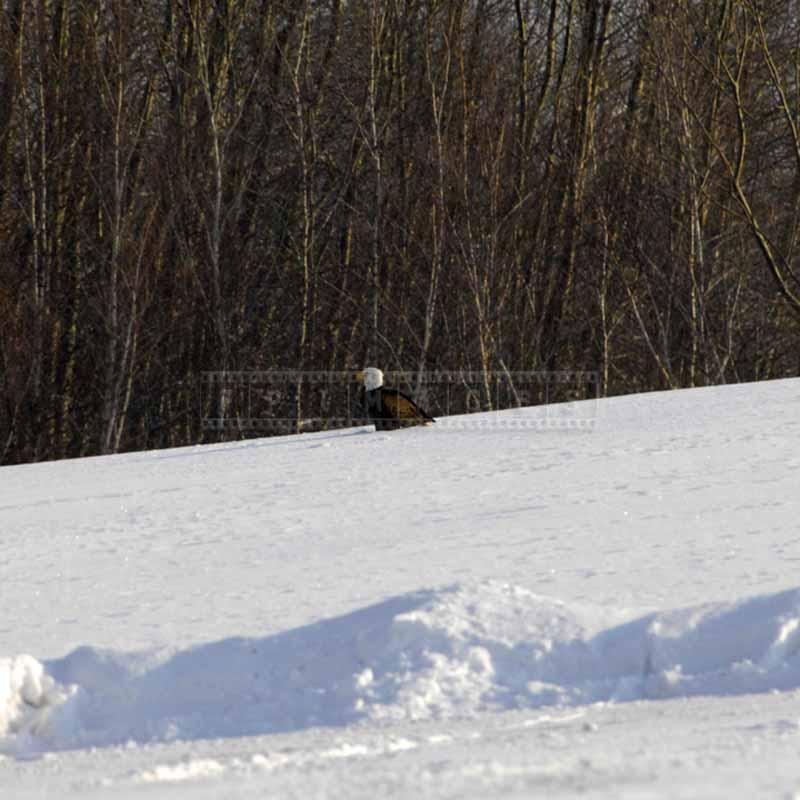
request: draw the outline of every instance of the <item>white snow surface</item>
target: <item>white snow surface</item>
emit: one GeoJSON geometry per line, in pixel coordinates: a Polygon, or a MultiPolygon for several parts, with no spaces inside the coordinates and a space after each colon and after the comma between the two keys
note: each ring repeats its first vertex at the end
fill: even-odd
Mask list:
{"type": "Polygon", "coordinates": [[[0,797],[173,797],[713,797],[800,797],[800,426],[800,380],[627,397],[442,420],[429,427],[379,434],[368,428],[0,469],[0,797]]]}

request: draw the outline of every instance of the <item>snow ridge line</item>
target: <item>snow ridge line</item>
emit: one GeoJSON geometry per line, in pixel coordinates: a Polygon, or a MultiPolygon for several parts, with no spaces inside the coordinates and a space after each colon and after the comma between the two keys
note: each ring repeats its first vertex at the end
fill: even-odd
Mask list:
{"type": "Polygon", "coordinates": [[[28,655],[0,659],[0,751],[10,754],[112,744],[252,735],[299,730],[315,726],[345,726],[364,720],[443,719],[470,716],[478,712],[699,695],[729,695],[800,688],[800,590],[640,616],[608,627],[609,609],[572,606],[501,582],[481,582],[403,595],[343,616],[262,639],[229,639],[183,650],[124,653],[83,647],[59,660],[43,663],[28,655]]]}

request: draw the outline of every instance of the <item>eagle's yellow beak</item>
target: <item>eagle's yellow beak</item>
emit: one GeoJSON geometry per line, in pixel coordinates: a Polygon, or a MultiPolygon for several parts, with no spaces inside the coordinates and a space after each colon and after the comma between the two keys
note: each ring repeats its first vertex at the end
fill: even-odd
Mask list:
{"type": "Polygon", "coordinates": [[[363,382],[364,378],[364,373],[363,371],[359,371],[355,373],[355,379],[358,381],[363,382]]]}

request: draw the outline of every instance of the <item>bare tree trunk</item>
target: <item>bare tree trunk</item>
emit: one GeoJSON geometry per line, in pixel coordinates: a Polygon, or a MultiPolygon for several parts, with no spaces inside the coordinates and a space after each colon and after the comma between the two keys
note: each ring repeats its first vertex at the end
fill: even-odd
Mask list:
{"type": "Polygon", "coordinates": [[[602,69],[612,9],[612,0],[585,0],[582,14],[583,28],[578,78],[574,100],[571,151],[568,180],[559,217],[560,224],[563,228],[563,243],[543,321],[543,336],[547,351],[547,365],[550,370],[557,370],[560,331],[565,310],[572,286],[579,232],[584,212],[584,196],[588,175],[590,151],[594,132],[595,107],[598,91],[602,81],[602,69]]]}

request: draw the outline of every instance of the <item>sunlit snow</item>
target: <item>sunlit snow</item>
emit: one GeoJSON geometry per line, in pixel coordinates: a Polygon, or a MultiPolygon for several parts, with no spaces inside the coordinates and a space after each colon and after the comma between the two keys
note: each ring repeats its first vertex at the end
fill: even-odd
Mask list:
{"type": "Polygon", "coordinates": [[[0,637],[0,789],[3,797],[85,797],[88,793],[145,796],[166,784],[185,795],[374,797],[647,796],[791,797],[800,787],[800,610],[800,381],[785,381],[619,398],[595,403],[446,419],[432,427],[387,433],[364,429],[0,469],[0,528],[3,544],[0,637]]]}

